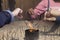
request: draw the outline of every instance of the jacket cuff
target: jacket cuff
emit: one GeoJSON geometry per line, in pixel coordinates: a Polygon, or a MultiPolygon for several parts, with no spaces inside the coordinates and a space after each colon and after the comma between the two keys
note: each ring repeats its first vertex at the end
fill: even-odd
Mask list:
{"type": "Polygon", "coordinates": [[[11,11],[9,10],[4,10],[7,12],[11,15],[11,22],[15,21],[14,20],[14,17],[11,11]]]}

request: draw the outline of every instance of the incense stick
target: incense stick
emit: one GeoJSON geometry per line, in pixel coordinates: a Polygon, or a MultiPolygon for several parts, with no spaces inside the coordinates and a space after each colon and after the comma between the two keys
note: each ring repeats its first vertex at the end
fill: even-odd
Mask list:
{"type": "Polygon", "coordinates": [[[33,30],[37,30],[37,29],[33,27],[32,23],[28,21],[24,22],[29,26],[30,29],[29,30],[31,33],[33,30]]]}

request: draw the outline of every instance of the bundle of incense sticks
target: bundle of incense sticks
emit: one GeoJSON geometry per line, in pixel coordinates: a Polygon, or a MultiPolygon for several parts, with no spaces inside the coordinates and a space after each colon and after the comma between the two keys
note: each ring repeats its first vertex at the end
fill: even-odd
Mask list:
{"type": "Polygon", "coordinates": [[[29,26],[30,29],[28,30],[31,32],[34,30],[38,30],[34,28],[33,29],[33,24],[31,22],[27,21],[26,21],[28,26],[29,26]]]}

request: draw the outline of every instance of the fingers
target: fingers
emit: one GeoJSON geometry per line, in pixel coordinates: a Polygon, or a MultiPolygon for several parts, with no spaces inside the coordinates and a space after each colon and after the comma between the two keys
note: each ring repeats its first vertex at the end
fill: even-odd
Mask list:
{"type": "Polygon", "coordinates": [[[16,16],[20,13],[18,12],[22,13],[24,11],[22,9],[18,8],[17,8],[12,12],[13,16],[16,16]]]}
{"type": "Polygon", "coordinates": [[[21,15],[16,17],[19,19],[22,19],[24,17],[21,15]]]}
{"type": "Polygon", "coordinates": [[[31,8],[28,10],[30,15],[33,15],[34,13],[33,8],[31,8]]]}
{"type": "Polygon", "coordinates": [[[47,12],[45,12],[44,16],[44,20],[46,20],[46,18],[47,12]]]}
{"type": "Polygon", "coordinates": [[[49,17],[48,18],[52,16],[51,13],[51,9],[52,11],[51,7],[48,12],[47,10],[45,13],[45,17],[49,17]]]}
{"type": "Polygon", "coordinates": [[[44,14],[44,20],[46,20],[46,19],[51,17],[50,11],[52,10],[50,8],[48,12],[47,10],[44,14]]]}
{"type": "Polygon", "coordinates": [[[50,17],[52,18],[46,18],[47,21],[55,21],[57,19],[54,17],[50,17]]]}
{"type": "Polygon", "coordinates": [[[53,9],[52,11],[51,9],[51,14],[54,16],[60,16],[60,11],[59,11],[55,9],[53,9]]]}

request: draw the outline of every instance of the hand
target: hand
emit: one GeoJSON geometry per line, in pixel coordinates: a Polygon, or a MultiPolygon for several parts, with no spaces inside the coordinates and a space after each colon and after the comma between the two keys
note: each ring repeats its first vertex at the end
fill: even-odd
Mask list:
{"type": "Polygon", "coordinates": [[[30,15],[33,15],[34,13],[33,8],[30,8],[28,11],[30,15]]]}
{"type": "Polygon", "coordinates": [[[17,8],[12,12],[13,16],[17,16],[18,14],[22,14],[23,10],[19,8],[17,8]]]}
{"type": "Polygon", "coordinates": [[[23,18],[22,14],[23,10],[19,8],[17,8],[12,12],[13,16],[17,16],[19,19],[23,18]]]}
{"type": "Polygon", "coordinates": [[[54,9],[51,10],[51,15],[56,16],[60,16],[60,10],[54,9]]]}
{"type": "Polygon", "coordinates": [[[50,11],[46,13],[46,17],[48,18],[52,16],[51,15],[50,11]]]}
{"type": "Polygon", "coordinates": [[[44,20],[46,20],[46,18],[54,17],[50,14],[52,13],[49,11],[47,13],[47,10],[44,14],[44,20]]]}
{"type": "Polygon", "coordinates": [[[55,21],[57,19],[52,15],[53,11],[52,9],[50,12],[45,12],[44,16],[44,20],[51,21],[55,21]]]}

